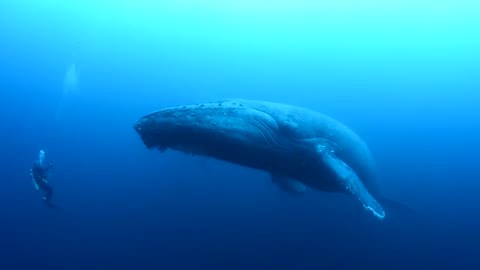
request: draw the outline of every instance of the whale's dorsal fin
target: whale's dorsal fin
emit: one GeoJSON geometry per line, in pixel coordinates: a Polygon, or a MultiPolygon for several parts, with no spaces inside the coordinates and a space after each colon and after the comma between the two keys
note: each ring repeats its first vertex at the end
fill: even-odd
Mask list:
{"type": "Polygon", "coordinates": [[[362,204],[364,208],[372,212],[377,217],[381,219],[385,218],[385,213],[382,207],[369,192],[363,184],[353,169],[335,155],[333,146],[327,140],[317,144],[317,151],[320,155],[325,165],[326,165],[335,173],[340,184],[345,187],[347,191],[356,197],[362,204]]]}
{"type": "Polygon", "coordinates": [[[302,193],[306,191],[306,186],[298,181],[295,180],[287,177],[275,174],[272,173],[272,182],[276,184],[282,190],[289,193],[293,194],[297,194],[302,193]]]}

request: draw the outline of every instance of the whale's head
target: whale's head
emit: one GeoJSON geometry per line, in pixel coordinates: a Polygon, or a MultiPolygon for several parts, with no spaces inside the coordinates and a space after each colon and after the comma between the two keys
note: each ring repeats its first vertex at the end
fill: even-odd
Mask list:
{"type": "Polygon", "coordinates": [[[255,146],[257,142],[264,142],[266,138],[265,134],[270,132],[270,127],[273,120],[269,115],[238,102],[230,101],[222,101],[220,102],[172,107],[151,113],[141,118],[134,124],[134,128],[148,148],[157,148],[163,151],[168,148],[194,154],[210,156],[215,155],[219,151],[237,150],[255,146]]]}

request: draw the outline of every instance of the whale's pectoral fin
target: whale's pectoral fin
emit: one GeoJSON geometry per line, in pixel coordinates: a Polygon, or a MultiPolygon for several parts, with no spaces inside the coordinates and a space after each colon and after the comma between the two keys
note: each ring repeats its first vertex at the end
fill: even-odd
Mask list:
{"type": "Polygon", "coordinates": [[[290,178],[274,174],[272,174],[272,182],[276,184],[282,190],[289,193],[293,194],[297,194],[302,193],[306,191],[306,186],[303,184],[297,181],[290,178]]]}
{"type": "Polygon", "coordinates": [[[345,186],[346,190],[352,194],[362,203],[364,208],[370,211],[377,217],[381,219],[385,218],[385,213],[382,207],[368,191],[352,168],[350,167],[344,162],[335,155],[333,147],[329,143],[325,142],[318,145],[317,150],[321,155],[324,163],[337,175],[337,178],[341,185],[345,186]]]}

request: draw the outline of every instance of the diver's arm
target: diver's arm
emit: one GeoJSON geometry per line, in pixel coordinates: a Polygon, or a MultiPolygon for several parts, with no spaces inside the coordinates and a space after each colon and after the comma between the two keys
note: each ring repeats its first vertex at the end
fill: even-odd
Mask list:
{"type": "Polygon", "coordinates": [[[49,162],[48,166],[44,169],[47,170],[51,168],[52,166],[53,168],[54,163],[53,162],[49,162]]]}

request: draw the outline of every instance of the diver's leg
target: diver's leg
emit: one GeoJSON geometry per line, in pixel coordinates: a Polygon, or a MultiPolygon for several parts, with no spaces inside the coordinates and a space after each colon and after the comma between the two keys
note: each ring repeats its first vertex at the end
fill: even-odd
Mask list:
{"type": "Polygon", "coordinates": [[[44,198],[45,202],[50,203],[51,195],[52,197],[53,190],[50,186],[45,184],[43,188],[44,192],[45,192],[44,195],[43,200],[44,198]]]}

